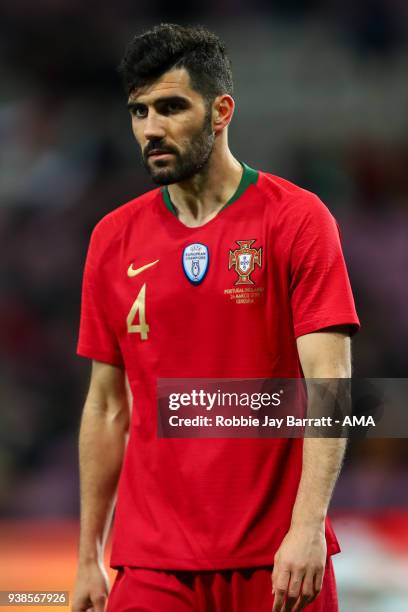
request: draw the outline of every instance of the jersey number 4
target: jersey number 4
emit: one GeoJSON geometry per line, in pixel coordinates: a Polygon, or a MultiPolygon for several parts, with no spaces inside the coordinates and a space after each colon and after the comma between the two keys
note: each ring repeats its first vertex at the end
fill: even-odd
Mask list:
{"type": "Polygon", "coordinates": [[[148,339],[149,326],[146,321],[145,308],[146,284],[144,284],[140,290],[127,316],[127,325],[128,333],[139,333],[142,341],[148,339]],[[137,325],[135,322],[138,313],[139,317],[139,322],[137,325]]]}

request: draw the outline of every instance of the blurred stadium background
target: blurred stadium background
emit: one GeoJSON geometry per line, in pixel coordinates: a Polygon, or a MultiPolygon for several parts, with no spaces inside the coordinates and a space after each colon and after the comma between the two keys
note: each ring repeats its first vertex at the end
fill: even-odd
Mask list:
{"type": "MultiPolygon", "coordinates": [[[[137,1],[21,0],[0,3],[0,396],[0,589],[70,589],[74,578],[78,515],[77,430],[89,374],[89,363],[75,356],[82,268],[91,228],[106,212],[151,187],[139,161],[116,68],[128,39],[135,33],[160,21],[205,24],[220,34],[228,45],[235,75],[237,110],[231,130],[232,150],[249,165],[280,175],[318,193],[338,218],[363,329],[354,341],[354,373],[362,377],[405,377],[407,372],[408,346],[408,3],[403,0],[230,0],[188,1],[141,0],[137,1]]],[[[405,439],[352,443],[332,506],[343,553],[335,559],[342,612],[398,612],[408,610],[408,446],[405,439]]]]}

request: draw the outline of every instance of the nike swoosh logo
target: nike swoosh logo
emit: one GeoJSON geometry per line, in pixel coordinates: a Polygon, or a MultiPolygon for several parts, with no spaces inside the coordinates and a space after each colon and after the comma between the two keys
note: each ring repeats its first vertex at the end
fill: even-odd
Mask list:
{"type": "Polygon", "coordinates": [[[139,268],[135,269],[133,267],[133,263],[130,264],[128,269],[127,272],[128,277],[134,277],[136,276],[147,269],[151,267],[159,262],[159,259],[158,259],[139,268]]]}

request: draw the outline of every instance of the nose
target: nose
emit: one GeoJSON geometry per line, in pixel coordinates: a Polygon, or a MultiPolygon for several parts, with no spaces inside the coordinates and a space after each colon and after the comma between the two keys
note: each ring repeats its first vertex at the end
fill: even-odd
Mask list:
{"type": "Polygon", "coordinates": [[[165,132],[163,124],[161,118],[154,110],[150,110],[146,119],[144,127],[144,135],[147,140],[161,139],[165,137],[165,132]]]}

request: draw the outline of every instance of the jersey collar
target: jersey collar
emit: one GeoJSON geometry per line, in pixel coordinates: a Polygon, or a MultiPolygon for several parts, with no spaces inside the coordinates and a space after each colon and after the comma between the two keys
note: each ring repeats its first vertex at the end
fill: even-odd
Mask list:
{"type": "MultiPolygon", "coordinates": [[[[251,184],[256,184],[258,177],[258,171],[254,170],[244,163],[240,162],[243,168],[242,176],[239,184],[234,194],[220,210],[217,214],[232,204],[241,197],[241,196],[251,184]]],[[[177,217],[177,210],[171,200],[167,186],[164,186],[161,190],[165,205],[170,212],[177,217]]]]}

